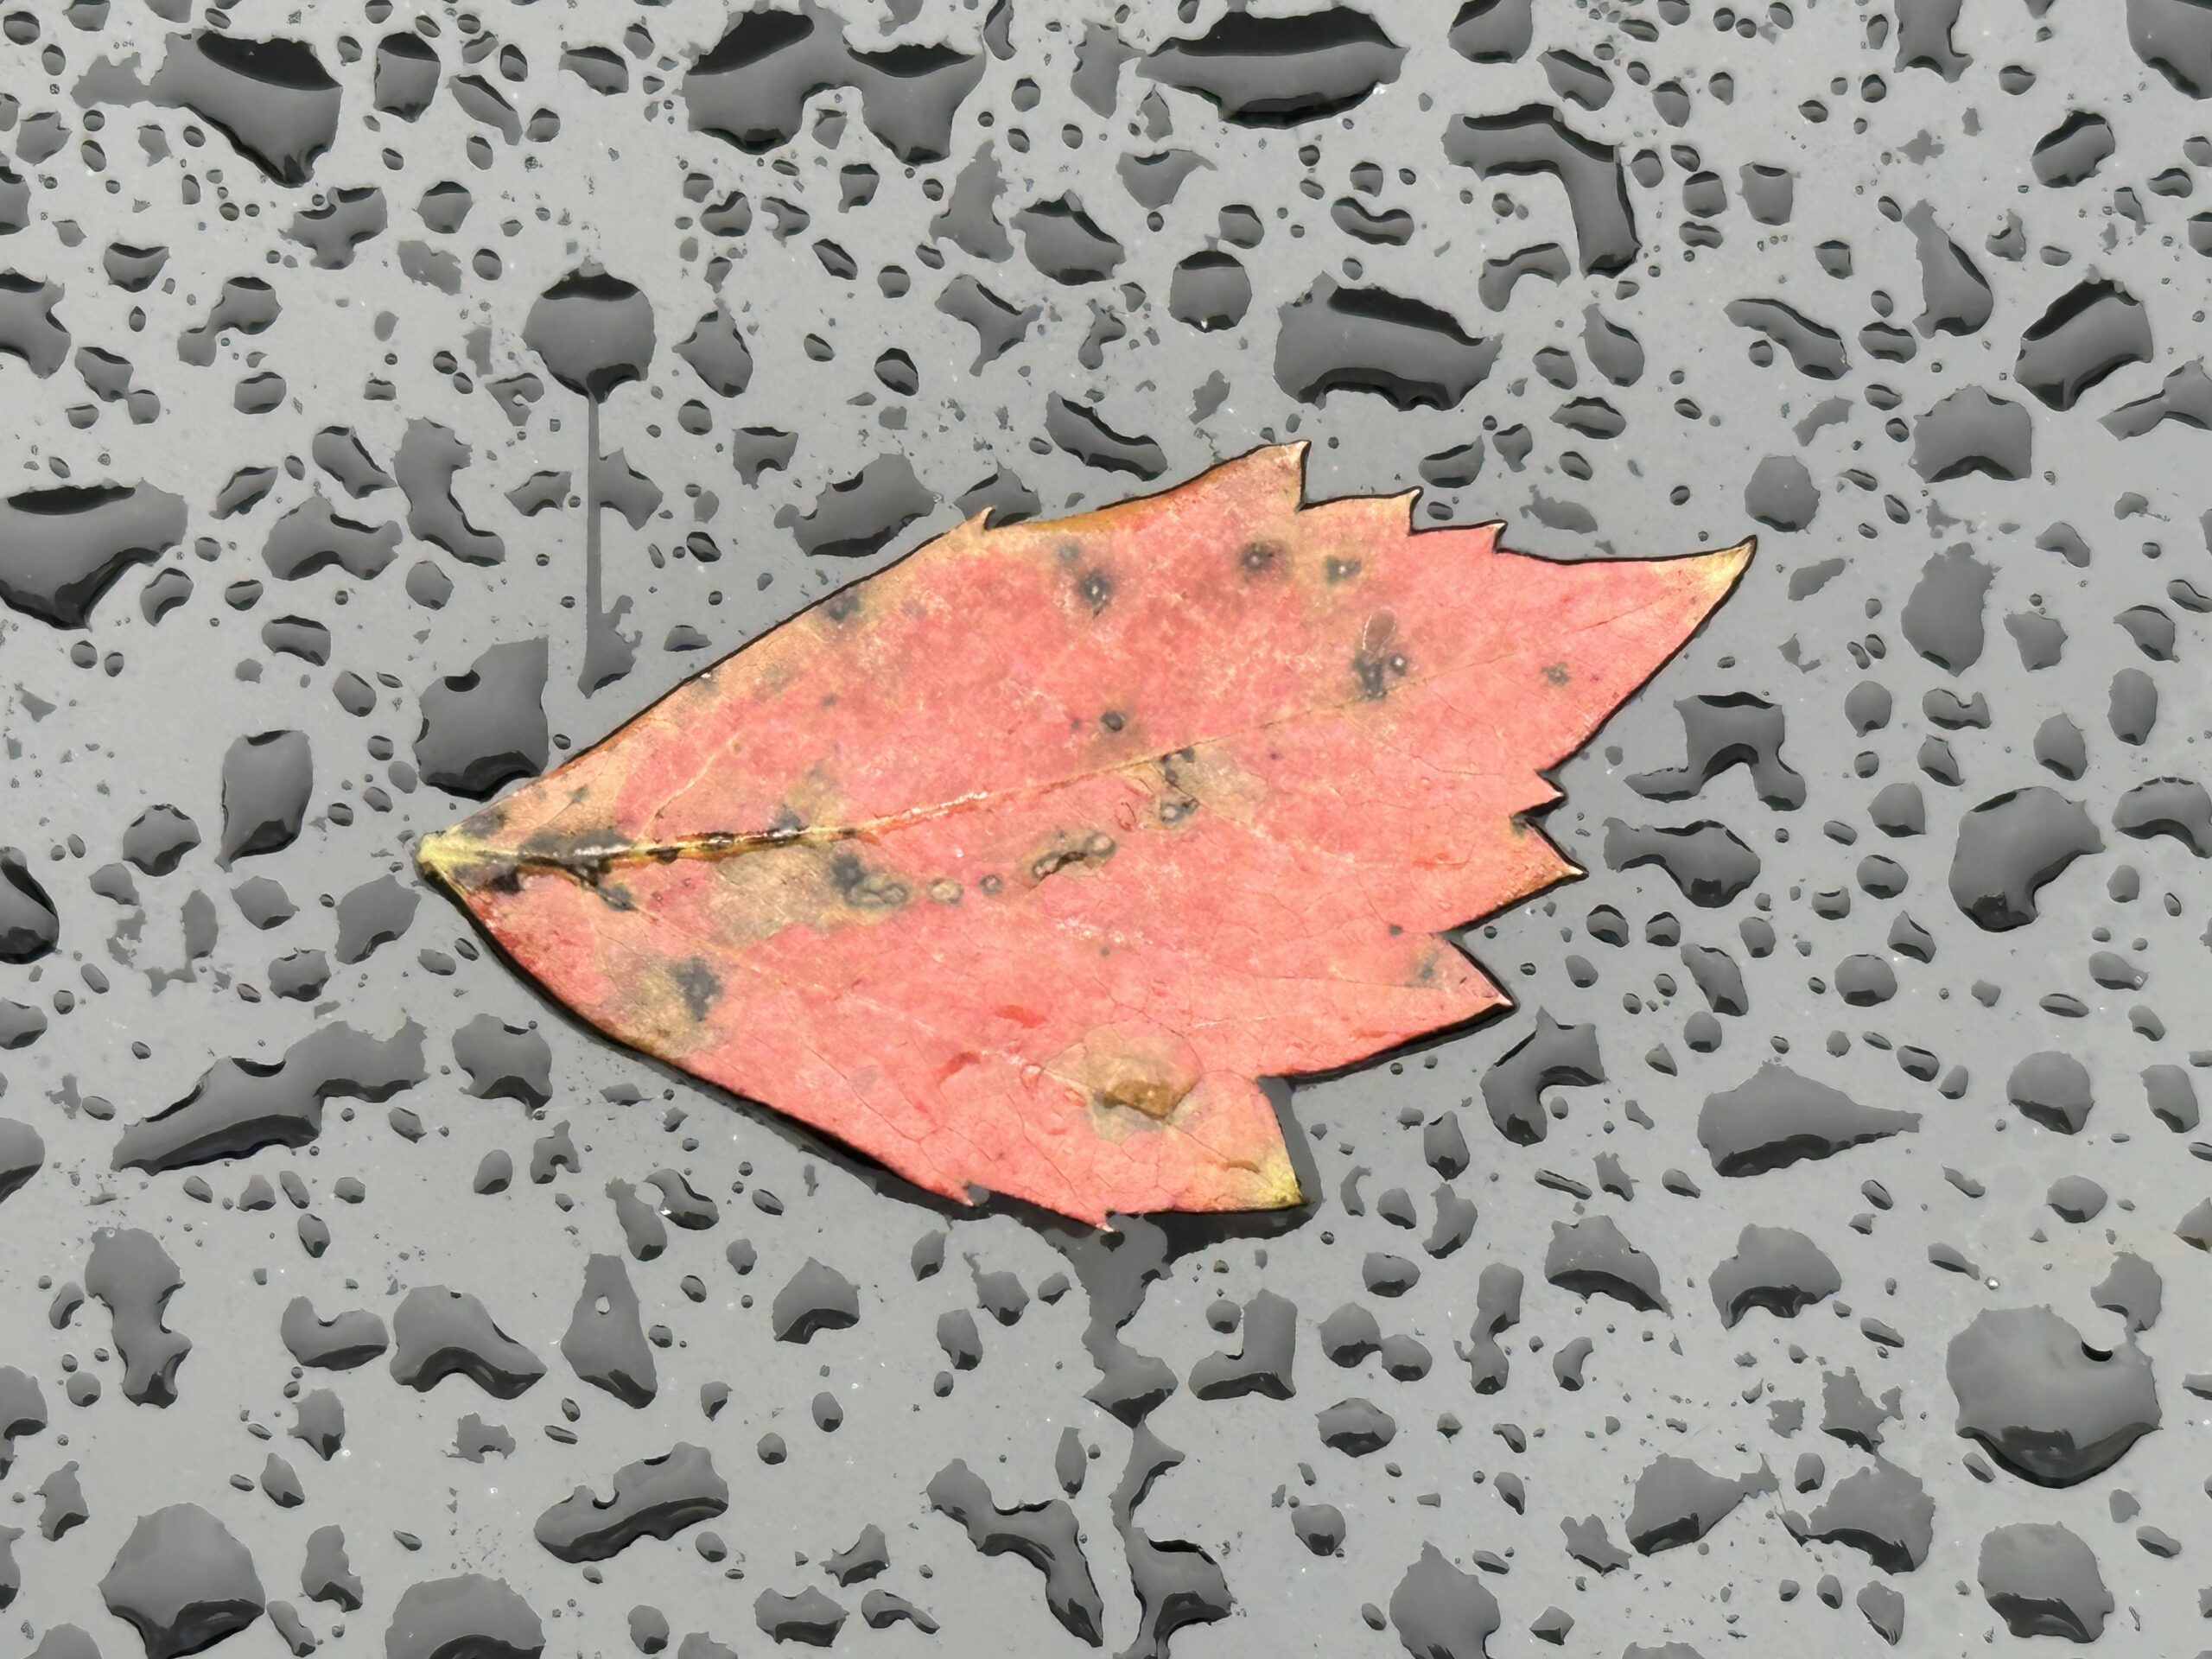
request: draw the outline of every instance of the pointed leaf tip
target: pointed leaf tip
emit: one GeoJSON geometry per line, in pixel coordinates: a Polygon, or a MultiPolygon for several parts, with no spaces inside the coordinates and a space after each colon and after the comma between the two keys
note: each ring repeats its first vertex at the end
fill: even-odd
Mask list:
{"type": "Polygon", "coordinates": [[[449,887],[458,887],[453,876],[461,836],[457,828],[432,833],[422,838],[416,848],[415,861],[418,873],[427,879],[449,887]]]}
{"type": "Polygon", "coordinates": [[[1580,870],[1522,819],[1558,798],[1544,776],[1676,651],[1740,580],[1754,543],[1667,560],[1559,562],[1497,552],[1495,531],[1416,531],[1391,496],[1306,503],[1304,441],[1257,449],[1163,493],[1057,521],[954,531],[812,607],[673,691],[605,741],[416,848],[416,861],[546,992],[614,1038],[833,1135],[934,1193],[999,1192],[1096,1224],[1117,1212],[1284,1209],[1306,1201],[1280,1122],[1258,1078],[1334,1071],[1496,1011],[1506,998],[1445,936],[1580,870]]]}
{"type": "Polygon", "coordinates": [[[1711,563],[1716,582],[1725,590],[1732,587],[1748,568],[1757,550],[1757,537],[1747,537],[1733,545],[1703,556],[1711,563]]]}
{"type": "Polygon", "coordinates": [[[1757,548],[1757,537],[1750,537],[1725,549],[1685,556],[1675,563],[1694,568],[1695,586],[1710,596],[1707,609],[1715,607],[1732,592],[1749,567],[1757,548]]]}

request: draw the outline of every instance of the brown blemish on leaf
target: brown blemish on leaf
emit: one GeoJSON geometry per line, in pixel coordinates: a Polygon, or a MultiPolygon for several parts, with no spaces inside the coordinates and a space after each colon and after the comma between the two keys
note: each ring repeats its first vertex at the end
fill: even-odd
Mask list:
{"type": "Polygon", "coordinates": [[[772,704],[786,692],[798,676],[797,664],[790,659],[791,653],[785,652],[783,659],[766,662],[741,693],[753,704],[762,706],[772,704]]]}
{"type": "Polygon", "coordinates": [[[1564,662],[1554,662],[1545,666],[1542,671],[1544,679],[1554,688],[1568,684],[1572,672],[1564,662]]]}
{"type": "Polygon", "coordinates": [[[678,1062],[716,1039],[709,1019],[725,993],[721,979],[709,964],[696,957],[668,962],[636,963],[626,988],[626,1007],[639,1033],[636,1045],[678,1062]]]}
{"type": "Polygon", "coordinates": [[[1071,868],[1080,868],[1101,866],[1114,855],[1117,844],[1113,837],[1102,831],[1059,837],[1033,857],[1028,868],[1032,882],[1039,882],[1071,868]]]}
{"type": "Polygon", "coordinates": [[[1202,808],[1222,814],[1237,823],[1250,825],[1263,810],[1268,791],[1264,780],[1238,764],[1219,743],[1191,747],[1156,759],[1146,783],[1156,800],[1155,813],[1164,827],[1173,828],[1191,819],[1202,808]]]}
{"type": "Polygon", "coordinates": [[[1093,1027],[1077,1044],[1047,1064],[1046,1070],[1083,1092],[1090,1101],[1093,1122],[1102,1135],[1116,1141],[1132,1133],[1152,1132],[1169,1123],[1198,1084],[1200,1072],[1198,1056],[1187,1040],[1170,1032],[1122,1026],[1093,1027]]]}
{"type": "Polygon", "coordinates": [[[1098,1092],[1096,1098],[1102,1107],[1133,1111],[1158,1122],[1168,1118],[1188,1093],[1188,1089],[1163,1077],[1133,1071],[1113,1081],[1098,1092]]]}

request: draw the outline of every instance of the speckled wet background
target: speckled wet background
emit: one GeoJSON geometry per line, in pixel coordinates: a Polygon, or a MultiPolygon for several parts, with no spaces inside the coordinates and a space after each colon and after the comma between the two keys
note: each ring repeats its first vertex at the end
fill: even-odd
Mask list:
{"type": "Polygon", "coordinates": [[[900,1],[851,6],[59,2],[0,10],[0,683],[8,782],[0,866],[0,1651],[31,1655],[725,1656],[813,1643],[857,1654],[1497,1655],[1952,1654],[2065,1639],[2158,1656],[2203,1645],[2212,1188],[2197,1103],[2212,1084],[2206,262],[2212,15],[2187,0],[1537,7],[1523,0],[1309,7],[900,1]],[[1106,503],[1295,435],[1313,497],[1422,488],[1419,522],[1504,521],[1510,543],[1559,556],[1678,553],[1760,536],[1743,591],[1573,762],[1548,828],[1590,875],[1468,934],[1518,1007],[1477,1031],[1281,1096],[1313,1203],[1286,1216],[1078,1228],[1013,1206],[965,1212],[591,1035],[492,957],[413,871],[411,846],[808,602],[982,507],[1037,516],[1106,503]],[[582,396],[532,310],[549,291],[614,302],[640,378],[582,396]]]}

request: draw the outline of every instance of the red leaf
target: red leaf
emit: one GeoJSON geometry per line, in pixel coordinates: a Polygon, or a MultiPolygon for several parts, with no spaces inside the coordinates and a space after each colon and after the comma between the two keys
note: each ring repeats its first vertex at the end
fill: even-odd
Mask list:
{"type": "Polygon", "coordinates": [[[1096,1224],[1111,1212],[1284,1207],[1301,1198],[1273,1108],[1254,1079],[1333,1069],[1497,1009],[1506,997],[1440,934],[1579,873],[1522,816],[1558,798],[1543,777],[1672,653],[1733,587],[1752,547],[1663,561],[1555,563],[1498,550],[1496,525],[1410,533],[1411,495],[1300,505],[1303,444],[1261,449],[1166,493],[1061,521],[988,529],[980,517],[817,605],[675,690],[604,743],[421,847],[422,866],[460,896],[509,957],[563,1003],[620,1040],[829,1132],[935,1192],[1002,1192],[1096,1224]]]}

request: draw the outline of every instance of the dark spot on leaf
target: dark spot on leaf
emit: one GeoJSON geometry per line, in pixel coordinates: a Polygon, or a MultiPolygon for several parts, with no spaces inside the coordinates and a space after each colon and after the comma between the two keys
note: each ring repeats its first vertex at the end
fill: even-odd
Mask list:
{"type": "Polygon", "coordinates": [[[1402,652],[1393,650],[1396,632],[1395,615],[1386,610],[1373,613],[1363,626],[1353,659],[1353,671],[1364,696],[1377,700],[1386,695],[1391,680],[1404,676],[1408,664],[1402,652]]]}
{"type": "Polygon", "coordinates": [[[1085,574],[1078,582],[1077,591],[1095,615],[1100,614],[1109,602],[1114,593],[1114,582],[1103,572],[1094,569],[1085,574]]]}
{"type": "Polygon", "coordinates": [[[1566,685],[1571,677],[1567,665],[1563,662],[1555,662],[1546,666],[1542,671],[1543,677],[1549,684],[1555,686],[1566,685]]]}
{"type": "Polygon", "coordinates": [[[1031,863],[1030,873],[1033,880],[1039,881],[1071,866],[1102,863],[1114,854],[1116,844],[1112,837],[1102,832],[1093,832],[1086,836],[1063,841],[1042,853],[1031,863]]]}
{"type": "Polygon", "coordinates": [[[847,849],[839,849],[830,854],[827,868],[830,881],[842,900],[856,909],[892,910],[905,905],[911,895],[906,885],[887,873],[870,869],[857,854],[847,849]]]}
{"type": "Polygon", "coordinates": [[[1271,543],[1253,543],[1246,546],[1240,556],[1239,562],[1242,569],[1249,575],[1262,575],[1285,567],[1281,556],[1282,550],[1271,543]]]}
{"type": "Polygon", "coordinates": [[[1353,661],[1354,671],[1364,697],[1377,700],[1387,695],[1391,682],[1404,676],[1409,665],[1403,653],[1370,654],[1363,651],[1355,654],[1353,661]]]}
{"type": "Polygon", "coordinates": [[[1345,558],[1332,556],[1324,562],[1325,579],[1332,585],[1349,579],[1357,575],[1363,567],[1363,561],[1354,558],[1345,558]]]}
{"type": "Polygon", "coordinates": [[[1100,722],[1109,732],[1118,733],[1124,729],[1127,723],[1126,718],[1120,711],[1109,709],[1100,716],[1100,722]]]}
{"type": "Polygon", "coordinates": [[[1166,790],[1157,810],[1160,823],[1171,828],[1183,822],[1198,809],[1199,802],[1182,781],[1181,768],[1195,758],[1195,750],[1187,748],[1160,757],[1158,763],[1166,790]]]}
{"type": "Polygon", "coordinates": [[[672,964],[670,974],[683,1000],[687,1013],[694,1023],[702,1021],[721,993],[721,982],[711,966],[703,959],[694,957],[672,964]]]}
{"type": "Polygon", "coordinates": [[[861,602],[856,588],[848,588],[830,595],[823,602],[823,612],[831,621],[842,624],[850,620],[859,610],[861,602]]]}

